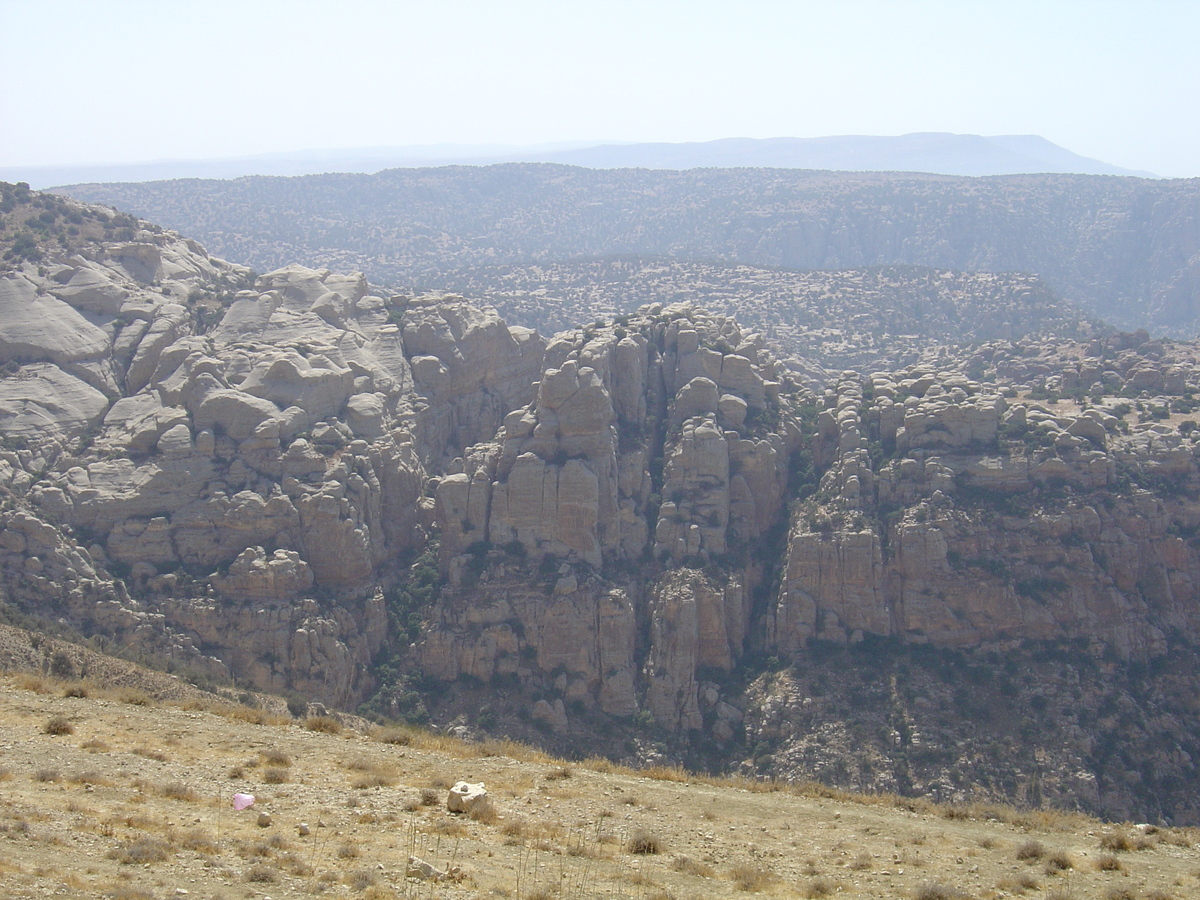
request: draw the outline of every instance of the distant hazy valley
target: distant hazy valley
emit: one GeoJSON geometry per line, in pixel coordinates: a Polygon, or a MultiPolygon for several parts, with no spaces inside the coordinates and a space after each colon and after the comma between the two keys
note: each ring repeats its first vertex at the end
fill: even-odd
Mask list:
{"type": "Polygon", "coordinates": [[[780,169],[598,170],[548,165],[394,169],[376,174],[76,186],[67,193],[90,202],[107,203],[195,236],[217,253],[264,271],[300,259],[338,269],[361,269],[371,280],[405,290],[440,289],[465,277],[506,315],[505,294],[512,284],[482,285],[483,267],[504,266],[511,283],[513,267],[574,264],[583,259],[624,255],[703,264],[826,271],[869,267],[918,266],[948,271],[1037,274],[1052,292],[1083,312],[1118,326],[1192,337],[1200,326],[1197,268],[1200,263],[1200,186],[1195,182],[1080,175],[1020,175],[981,179],[931,175],[789,171],[780,169]]]}

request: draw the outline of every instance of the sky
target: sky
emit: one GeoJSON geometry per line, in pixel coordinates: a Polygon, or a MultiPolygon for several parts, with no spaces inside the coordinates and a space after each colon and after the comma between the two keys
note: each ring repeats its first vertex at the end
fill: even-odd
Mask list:
{"type": "Polygon", "coordinates": [[[389,0],[0,0],[0,167],[228,157],[290,151],[446,144],[527,146],[563,142],[711,140],[726,137],[804,137],[937,131],[976,134],[1037,134],[1080,155],[1169,177],[1200,177],[1200,3],[1195,0],[952,0],[737,0],[552,0],[389,0]]]}

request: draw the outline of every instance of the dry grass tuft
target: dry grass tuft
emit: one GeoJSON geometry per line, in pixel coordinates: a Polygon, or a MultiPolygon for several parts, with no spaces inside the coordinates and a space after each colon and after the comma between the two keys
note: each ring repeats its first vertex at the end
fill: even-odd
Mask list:
{"type": "Polygon", "coordinates": [[[358,859],[361,855],[361,848],[356,842],[346,842],[339,846],[336,854],[339,859],[358,859]]]}
{"type": "Polygon", "coordinates": [[[1046,852],[1045,846],[1035,840],[1029,840],[1020,845],[1016,852],[1016,858],[1022,861],[1031,862],[1042,858],[1046,852]]]}
{"type": "Polygon", "coordinates": [[[678,855],[672,860],[671,867],[674,871],[697,877],[709,878],[713,876],[714,872],[713,868],[706,864],[693,859],[685,855],[678,855]]]}
{"type": "Polygon", "coordinates": [[[199,795],[190,787],[180,782],[167,782],[157,787],[156,792],[161,796],[168,799],[189,802],[194,802],[199,799],[199,795]]]}
{"type": "Polygon", "coordinates": [[[221,704],[213,707],[211,711],[228,719],[244,722],[255,725],[280,727],[288,724],[292,721],[289,717],[275,714],[260,708],[229,704],[221,704]]]}
{"type": "Polygon", "coordinates": [[[1026,872],[1016,876],[1006,876],[998,881],[997,886],[999,890],[1007,893],[1019,895],[1029,891],[1039,890],[1040,885],[1036,878],[1026,872]]]}
{"type": "Polygon", "coordinates": [[[74,733],[74,727],[69,720],[61,716],[56,716],[49,719],[43,726],[42,730],[44,734],[55,736],[69,735],[74,733]]]}
{"type": "Polygon", "coordinates": [[[1064,852],[1060,851],[1055,851],[1046,857],[1045,869],[1044,870],[1047,875],[1069,870],[1074,868],[1074,863],[1070,856],[1064,852]]]}
{"type": "Polygon", "coordinates": [[[342,730],[342,725],[338,720],[330,716],[310,716],[305,721],[304,726],[307,730],[315,732],[331,734],[340,734],[342,730]]]}
{"type": "Polygon", "coordinates": [[[817,900],[835,893],[837,889],[837,885],[829,879],[824,877],[817,877],[810,880],[804,887],[802,891],[802,895],[809,900],[817,900]]]}
{"type": "Polygon", "coordinates": [[[472,820],[485,825],[496,825],[500,820],[500,816],[493,806],[489,803],[482,803],[475,806],[468,815],[472,820]]]}
{"type": "Polygon", "coordinates": [[[71,775],[68,780],[72,783],[99,786],[105,786],[113,784],[110,780],[94,770],[89,770],[71,775]]]}
{"type": "Polygon", "coordinates": [[[290,755],[281,750],[275,748],[260,751],[260,757],[264,765],[269,766],[286,768],[292,766],[293,761],[290,755]]]}
{"type": "Polygon", "coordinates": [[[638,773],[643,776],[654,780],[681,783],[688,783],[693,777],[685,770],[679,767],[661,766],[652,766],[638,773]]]}
{"type": "Polygon", "coordinates": [[[1106,854],[1096,859],[1095,866],[1097,871],[1108,872],[1120,872],[1124,871],[1124,866],[1117,856],[1110,854],[1106,854]]]}
{"type": "Polygon", "coordinates": [[[198,829],[194,829],[182,835],[179,841],[179,845],[182,849],[208,856],[216,855],[221,851],[215,839],[206,832],[198,829]]]}
{"type": "Polygon", "coordinates": [[[252,883],[267,883],[271,884],[278,883],[279,879],[279,874],[277,869],[272,866],[261,864],[255,864],[248,869],[245,874],[245,881],[252,883]]]}
{"type": "Polygon", "coordinates": [[[154,895],[140,889],[127,885],[119,885],[108,890],[102,895],[108,900],[156,900],[154,895]]]}
{"type": "Polygon", "coordinates": [[[108,858],[118,860],[121,864],[132,865],[144,865],[166,861],[172,854],[171,847],[164,841],[154,838],[145,837],[125,842],[107,854],[108,858]]]}
{"type": "Polygon", "coordinates": [[[40,676],[26,673],[19,673],[14,679],[14,683],[17,688],[35,693],[48,693],[50,690],[45,679],[40,676]]]}
{"type": "Polygon", "coordinates": [[[457,818],[444,818],[436,821],[433,825],[431,829],[434,833],[449,837],[460,837],[464,836],[468,833],[466,827],[457,818]]]}
{"type": "Polygon", "coordinates": [[[116,699],[120,702],[136,706],[154,706],[153,701],[149,694],[141,690],[133,688],[121,688],[116,695],[116,699]]]}
{"type": "Polygon", "coordinates": [[[159,750],[143,746],[134,749],[132,752],[137,755],[160,762],[166,762],[170,759],[165,753],[159,750]]]}
{"type": "Polygon", "coordinates": [[[343,883],[352,890],[360,892],[364,891],[377,883],[378,877],[377,873],[371,869],[362,868],[346,874],[343,879],[343,883]]]}
{"type": "Polygon", "coordinates": [[[967,895],[958,888],[946,885],[940,882],[928,882],[918,887],[914,893],[915,900],[966,900],[967,895]]]}
{"type": "Polygon", "coordinates": [[[290,782],[290,774],[286,769],[275,767],[269,767],[263,773],[263,783],[271,785],[276,785],[290,782]]]}
{"type": "Polygon", "coordinates": [[[571,778],[573,775],[573,770],[568,766],[562,766],[552,770],[544,775],[546,781],[557,781],[571,778]]]}
{"type": "Polygon", "coordinates": [[[640,855],[655,855],[660,853],[663,849],[661,840],[658,836],[644,830],[636,830],[630,837],[626,846],[628,852],[640,855]]]}
{"type": "Polygon", "coordinates": [[[871,869],[873,865],[873,860],[870,853],[865,851],[860,853],[850,865],[851,869],[857,871],[865,871],[871,869]]]}
{"type": "Polygon", "coordinates": [[[89,690],[88,686],[82,683],[75,683],[64,687],[62,694],[64,698],[82,699],[89,697],[89,690]]]}
{"type": "Polygon", "coordinates": [[[1128,835],[1122,832],[1107,832],[1100,837],[1099,844],[1100,848],[1104,850],[1119,852],[1133,850],[1133,842],[1128,835]]]}
{"type": "Polygon", "coordinates": [[[760,892],[771,886],[777,879],[773,872],[759,866],[744,864],[734,867],[730,872],[730,876],[738,890],[750,892],[760,892]]]}
{"type": "Polygon", "coordinates": [[[374,731],[370,737],[377,742],[391,745],[404,746],[410,746],[413,740],[413,732],[409,729],[397,726],[388,726],[374,731]]]}

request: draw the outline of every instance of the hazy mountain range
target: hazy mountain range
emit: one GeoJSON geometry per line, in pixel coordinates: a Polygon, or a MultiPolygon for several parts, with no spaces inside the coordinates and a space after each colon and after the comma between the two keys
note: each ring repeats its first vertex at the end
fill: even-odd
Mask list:
{"type": "Polygon", "coordinates": [[[735,138],[689,143],[595,143],[551,144],[523,147],[495,145],[434,145],[301,151],[226,158],[145,161],[136,163],[9,167],[0,168],[0,180],[29,182],[35,188],[83,182],[130,182],[182,178],[232,178],[253,175],[302,175],[332,172],[372,173],[393,167],[422,167],[452,164],[481,165],[509,162],[552,162],[595,168],[685,169],[707,167],[757,167],[859,171],[901,171],[973,176],[1039,173],[1060,173],[1151,176],[1148,172],[1128,170],[1073,153],[1037,135],[980,136],[945,133],[916,133],[898,136],[834,136],[811,138],[784,137],[767,139],[735,138]]]}

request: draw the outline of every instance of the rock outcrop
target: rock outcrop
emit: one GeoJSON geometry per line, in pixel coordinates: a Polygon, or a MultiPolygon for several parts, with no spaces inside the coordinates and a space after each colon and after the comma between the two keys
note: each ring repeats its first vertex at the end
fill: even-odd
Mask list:
{"type": "MultiPolygon", "coordinates": [[[[419,650],[424,670],[448,679],[463,674],[486,681],[515,675],[523,684],[559,690],[567,700],[620,717],[643,710],[671,731],[704,729],[697,672],[704,669],[731,670],[743,651],[749,626],[748,592],[764,577],[749,548],[783,520],[790,454],[802,436],[791,409],[795,387],[778,381],[774,359],[757,336],[743,336],[732,320],[710,316],[689,306],[651,307],[616,324],[560,335],[546,347],[544,369],[533,402],[508,414],[494,441],[472,447],[438,487],[436,517],[441,534],[441,564],[454,590],[447,592],[419,650]],[[550,597],[516,589],[510,570],[539,574],[550,597]],[[546,633],[546,617],[577,622],[567,634],[546,633]],[[651,622],[648,647],[638,648],[637,619],[651,622]],[[708,574],[684,566],[709,566],[708,574]]],[[[566,726],[547,704],[539,715],[560,730],[566,726]]]]}

